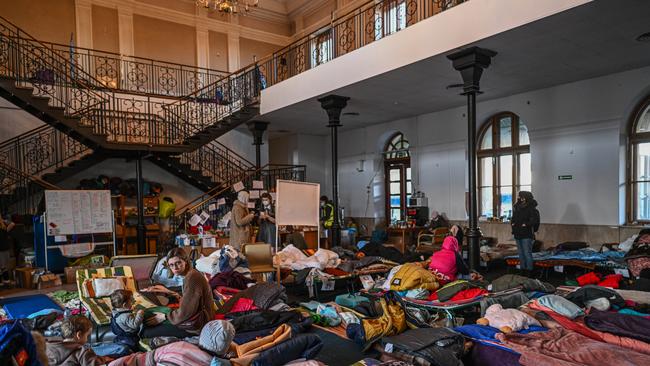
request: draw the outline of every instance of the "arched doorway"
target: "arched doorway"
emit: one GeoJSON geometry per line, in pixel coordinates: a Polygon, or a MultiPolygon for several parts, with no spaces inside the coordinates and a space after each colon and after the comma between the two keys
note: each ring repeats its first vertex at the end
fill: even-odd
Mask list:
{"type": "Polygon", "coordinates": [[[388,141],[383,151],[385,175],[385,212],[388,223],[392,223],[406,219],[406,208],[412,192],[409,143],[401,132],[396,132],[388,141]]]}

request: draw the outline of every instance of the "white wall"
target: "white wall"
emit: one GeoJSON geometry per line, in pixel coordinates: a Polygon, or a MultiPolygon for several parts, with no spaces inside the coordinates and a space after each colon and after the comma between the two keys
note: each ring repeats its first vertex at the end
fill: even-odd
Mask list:
{"type": "Polygon", "coordinates": [[[590,2],[592,0],[559,0],[549,1],[527,0],[472,0],[425,20],[383,39],[379,42],[375,42],[314,68],[301,73],[300,77],[294,77],[263,90],[261,101],[261,114],[265,114],[282,108],[355,83],[443,53],[477,41],[590,2]],[[433,42],[432,35],[444,34],[446,37],[437,37],[433,42]]]}
{"type": "Polygon", "coordinates": [[[293,134],[277,137],[269,141],[269,149],[270,163],[279,164],[306,165],[306,181],[321,184],[321,194],[331,196],[331,166],[329,136],[320,136],[300,134],[300,135],[293,134]]]}
{"type": "MultiPolygon", "coordinates": [[[[650,84],[650,67],[635,70],[490,100],[484,94],[478,104],[478,127],[493,114],[503,111],[510,111],[519,115],[530,131],[533,181],[533,192],[539,202],[543,222],[551,223],[603,225],[617,225],[623,222],[624,204],[624,146],[629,116],[634,107],[648,92],[650,84]],[[573,175],[573,180],[559,181],[558,175],[573,175]]],[[[347,131],[340,132],[339,168],[340,198],[348,216],[367,217],[384,217],[383,174],[380,151],[388,136],[400,130],[411,143],[412,164],[415,186],[427,194],[430,207],[446,214],[452,219],[466,219],[464,194],[467,186],[466,161],[466,118],[462,107],[347,131]],[[357,172],[361,159],[365,160],[365,171],[357,172]],[[369,204],[366,193],[369,182],[371,187],[369,204]]]]}
{"type": "MultiPolygon", "coordinates": [[[[244,125],[230,131],[216,140],[252,163],[255,164],[255,147],[253,144],[253,138],[251,133],[244,125]]],[[[261,164],[262,166],[268,163],[269,159],[268,137],[268,133],[265,133],[263,137],[263,144],[261,147],[261,164]]]]}

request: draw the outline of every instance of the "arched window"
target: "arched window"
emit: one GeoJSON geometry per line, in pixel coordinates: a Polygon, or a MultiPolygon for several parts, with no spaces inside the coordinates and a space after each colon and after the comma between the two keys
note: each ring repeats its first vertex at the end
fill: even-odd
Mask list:
{"type": "Polygon", "coordinates": [[[628,218],[630,222],[650,222],[650,96],[644,102],[640,104],[633,116],[630,134],[630,143],[629,150],[631,154],[631,160],[632,164],[628,166],[628,175],[630,184],[628,188],[629,205],[628,206],[628,218]]]}
{"type": "Polygon", "coordinates": [[[385,183],[386,217],[391,222],[406,220],[406,208],[412,192],[409,142],[405,138],[403,134],[398,132],[389,139],[384,149],[385,183]]]}
{"type": "Polygon", "coordinates": [[[504,112],[491,117],[484,125],[479,132],[479,147],[477,155],[478,159],[480,215],[488,217],[510,217],[512,212],[513,197],[521,190],[531,191],[532,182],[530,145],[527,127],[522,123],[517,115],[509,112],[504,112]]]}

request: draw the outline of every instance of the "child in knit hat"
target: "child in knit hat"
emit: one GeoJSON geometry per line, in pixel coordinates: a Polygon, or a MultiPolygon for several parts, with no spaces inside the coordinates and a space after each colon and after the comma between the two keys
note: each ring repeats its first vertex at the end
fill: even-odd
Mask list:
{"type": "Polygon", "coordinates": [[[181,341],[168,344],[145,353],[135,353],[118,359],[110,363],[109,366],[127,366],[144,365],[151,361],[155,364],[171,364],[181,366],[191,366],[202,365],[219,366],[232,365],[229,361],[223,358],[229,349],[235,335],[235,328],[229,321],[221,320],[215,320],[207,323],[202,329],[199,338],[199,342],[198,346],[185,341],[181,341]]]}

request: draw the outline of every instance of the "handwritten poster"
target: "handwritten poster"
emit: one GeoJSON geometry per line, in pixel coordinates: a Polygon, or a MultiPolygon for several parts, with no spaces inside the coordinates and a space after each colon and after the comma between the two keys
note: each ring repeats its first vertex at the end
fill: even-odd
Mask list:
{"type": "Polygon", "coordinates": [[[47,190],[45,193],[47,217],[47,234],[51,236],[62,235],[84,234],[99,233],[107,233],[113,231],[112,220],[111,199],[109,190],[47,190]]]}

